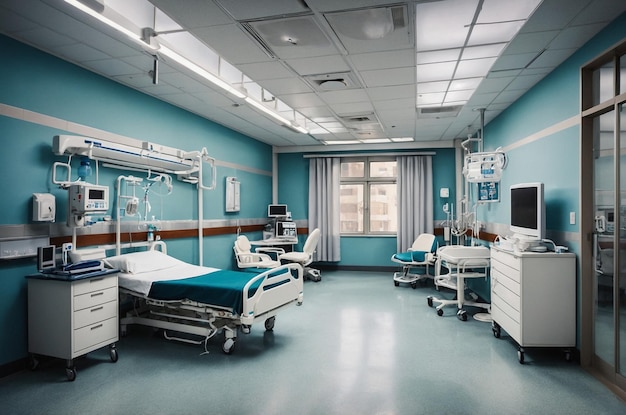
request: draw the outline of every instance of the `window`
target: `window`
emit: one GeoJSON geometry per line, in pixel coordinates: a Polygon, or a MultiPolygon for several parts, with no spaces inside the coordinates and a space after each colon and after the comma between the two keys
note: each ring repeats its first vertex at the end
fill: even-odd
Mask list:
{"type": "Polygon", "coordinates": [[[340,218],[341,234],[397,234],[397,164],[395,158],[368,157],[370,158],[346,158],[341,160],[340,209],[340,218]]]}

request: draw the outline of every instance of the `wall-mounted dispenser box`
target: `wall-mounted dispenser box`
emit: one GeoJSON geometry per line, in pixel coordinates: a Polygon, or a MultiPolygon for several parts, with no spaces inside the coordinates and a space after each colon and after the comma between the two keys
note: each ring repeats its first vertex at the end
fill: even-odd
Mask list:
{"type": "Polygon", "coordinates": [[[441,188],[440,191],[440,197],[443,198],[448,198],[449,196],[449,188],[441,188]]]}
{"type": "Polygon", "coordinates": [[[226,177],[226,199],[225,212],[240,212],[240,183],[236,177],[226,177]]]}
{"type": "Polygon", "coordinates": [[[55,200],[55,196],[51,194],[47,193],[33,193],[33,200],[32,204],[33,210],[33,221],[40,222],[54,222],[55,220],[56,207],[55,200]]]}

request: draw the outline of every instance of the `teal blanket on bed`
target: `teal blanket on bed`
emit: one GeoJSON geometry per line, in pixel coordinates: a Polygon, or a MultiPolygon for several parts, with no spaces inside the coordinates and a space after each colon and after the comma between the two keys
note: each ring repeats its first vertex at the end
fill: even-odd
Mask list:
{"type": "MultiPolygon", "coordinates": [[[[259,274],[256,273],[221,270],[200,276],[176,280],[157,281],[152,284],[149,294],[149,298],[160,300],[171,301],[187,299],[214,306],[227,307],[237,314],[241,314],[243,310],[243,289],[248,282],[259,274]]],[[[253,296],[261,284],[263,277],[253,283],[248,292],[248,296],[253,296]]],[[[273,286],[286,282],[288,277],[278,278],[273,286]]]]}

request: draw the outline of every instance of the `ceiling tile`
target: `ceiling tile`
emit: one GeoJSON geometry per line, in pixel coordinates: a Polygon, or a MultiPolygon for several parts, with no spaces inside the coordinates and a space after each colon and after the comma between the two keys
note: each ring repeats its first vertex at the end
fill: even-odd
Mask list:
{"type": "Polygon", "coordinates": [[[310,11],[305,2],[285,0],[215,0],[225,10],[233,16],[235,20],[248,20],[274,16],[284,16],[296,13],[308,12],[310,11]]]}
{"type": "Polygon", "coordinates": [[[227,14],[223,12],[221,8],[211,1],[201,0],[150,0],[150,2],[156,6],[183,27],[190,28],[204,27],[209,26],[233,23],[227,14]]]}
{"type": "Polygon", "coordinates": [[[403,68],[399,68],[365,71],[362,72],[362,77],[367,87],[372,87],[389,86],[411,84],[415,83],[415,67],[405,67],[403,68]]]}
{"type": "Polygon", "coordinates": [[[136,74],[138,71],[138,69],[120,60],[114,59],[107,59],[103,60],[90,61],[86,62],[83,64],[88,67],[101,74],[112,77],[122,75],[136,74]]]}
{"type": "Polygon", "coordinates": [[[566,0],[568,5],[565,5],[563,0],[543,0],[537,9],[519,33],[538,32],[553,30],[560,30],[566,27],[584,8],[589,2],[589,0],[566,0]]]}
{"type": "Polygon", "coordinates": [[[348,90],[331,91],[318,94],[322,100],[330,104],[345,103],[365,101],[368,100],[368,96],[364,90],[360,89],[352,89],[348,90]]]}
{"type": "Polygon", "coordinates": [[[571,23],[572,26],[599,23],[608,23],[617,16],[626,11],[626,2],[622,0],[593,0],[582,12],[576,16],[571,23]]]}
{"type": "Polygon", "coordinates": [[[292,94],[301,93],[311,92],[311,87],[299,78],[283,78],[281,79],[277,79],[263,80],[258,82],[261,86],[271,93],[276,96],[288,94],[292,94]]]}
{"type": "Polygon", "coordinates": [[[528,53],[536,53],[547,47],[554,38],[558,35],[559,31],[554,30],[552,31],[526,33],[521,33],[516,36],[505,49],[504,55],[516,55],[528,53]]]}
{"type": "Polygon", "coordinates": [[[507,54],[502,56],[496,61],[491,70],[497,72],[501,71],[520,70],[524,68],[538,55],[540,51],[538,52],[519,54],[507,54]]]}
{"type": "Polygon", "coordinates": [[[415,53],[413,49],[403,49],[405,50],[400,50],[349,55],[348,59],[352,62],[356,69],[363,71],[368,70],[382,69],[398,67],[406,67],[415,65],[415,53]]]}
{"type": "Polygon", "coordinates": [[[242,72],[253,80],[260,81],[270,79],[288,78],[294,74],[279,62],[274,61],[270,62],[255,63],[236,65],[242,72]]]}
{"type": "Polygon", "coordinates": [[[267,62],[273,59],[259,48],[258,44],[250,39],[248,35],[244,33],[241,28],[234,24],[197,28],[191,32],[228,62],[234,65],[259,62],[267,62]]]}
{"type": "Polygon", "coordinates": [[[62,57],[73,61],[82,62],[90,61],[95,60],[101,60],[106,59],[111,57],[99,51],[84,44],[78,43],[74,43],[74,44],[62,46],[54,48],[55,53],[62,57]]]}
{"type": "Polygon", "coordinates": [[[341,116],[345,115],[356,114],[363,114],[370,113],[374,111],[372,104],[368,101],[364,102],[338,103],[328,105],[337,114],[341,116]]]}
{"type": "Polygon", "coordinates": [[[575,52],[575,49],[562,49],[554,50],[550,49],[546,51],[527,67],[532,68],[554,68],[560,64],[575,52]]]}
{"type": "Polygon", "coordinates": [[[410,98],[415,100],[416,92],[415,88],[404,85],[400,85],[398,86],[389,86],[369,88],[366,90],[369,96],[374,100],[386,100],[406,98],[410,98]]]}
{"type": "Polygon", "coordinates": [[[286,104],[296,109],[303,108],[321,106],[325,104],[316,94],[312,93],[304,93],[302,94],[298,94],[284,95],[280,97],[286,104]]]}
{"type": "Polygon", "coordinates": [[[550,44],[550,49],[564,49],[579,48],[585,44],[590,38],[600,31],[603,26],[602,24],[597,23],[588,25],[569,27],[560,32],[550,44]]]}
{"type": "Polygon", "coordinates": [[[322,56],[309,58],[293,59],[289,59],[284,61],[300,75],[309,75],[342,72],[349,71],[350,68],[341,55],[333,55],[331,56],[322,56]]]}

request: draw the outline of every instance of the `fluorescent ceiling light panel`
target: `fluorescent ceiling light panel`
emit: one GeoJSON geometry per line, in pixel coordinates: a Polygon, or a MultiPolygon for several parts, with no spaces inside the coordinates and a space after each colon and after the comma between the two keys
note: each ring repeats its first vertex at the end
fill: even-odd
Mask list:
{"type": "Polygon", "coordinates": [[[474,90],[463,90],[461,91],[450,91],[446,94],[445,99],[445,103],[452,102],[463,101],[467,101],[470,99],[474,92],[474,90]]]}
{"type": "Polygon", "coordinates": [[[497,58],[483,58],[485,59],[466,60],[460,61],[455,74],[455,78],[463,78],[482,77],[486,76],[496,59],[497,58]]]}
{"type": "Polygon", "coordinates": [[[373,139],[361,139],[360,141],[365,144],[374,144],[389,143],[390,141],[390,139],[386,138],[375,138],[373,139]]]}
{"type": "Polygon", "coordinates": [[[425,93],[444,92],[448,89],[450,82],[448,81],[437,81],[439,82],[434,82],[418,83],[417,88],[417,93],[425,93]]]}
{"type": "Polygon", "coordinates": [[[330,140],[328,141],[324,141],[325,144],[329,145],[333,145],[352,144],[360,144],[361,142],[357,140],[330,140]]]}
{"type": "Polygon", "coordinates": [[[467,47],[463,50],[461,57],[462,60],[473,59],[485,58],[492,57],[498,57],[507,44],[508,43],[498,43],[496,44],[486,45],[467,47]]]}
{"type": "Polygon", "coordinates": [[[541,2],[541,0],[484,0],[482,9],[477,21],[479,23],[488,23],[502,21],[522,20],[527,19],[541,2]]]}
{"type": "Polygon", "coordinates": [[[411,142],[415,140],[411,137],[398,137],[396,138],[391,138],[391,141],[394,142],[411,142]]]}
{"type": "Polygon", "coordinates": [[[440,81],[448,79],[451,79],[454,72],[456,66],[456,62],[444,62],[442,63],[437,63],[421,65],[417,66],[416,74],[417,82],[425,82],[440,81]]]}
{"type": "Polygon", "coordinates": [[[457,79],[452,81],[449,87],[449,91],[470,90],[474,90],[478,87],[480,83],[484,78],[480,77],[475,77],[477,78],[457,79]]]}
{"type": "Polygon", "coordinates": [[[443,62],[454,61],[458,60],[461,50],[460,48],[453,48],[455,49],[450,49],[417,53],[416,62],[418,65],[423,64],[443,62]]]}
{"type": "Polygon", "coordinates": [[[478,0],[450,0],[437,2],[421,3],[417,4],[416,9],[416,47],[418,51],[424,51],[464,47],[469,29],[469,25],[472,21],[478,4],[478,0]]]}
{"type": "Polygon", "coordinates": [[[514,37],[524,24],[524,21],[515,21],[511,22],[492,23],[474,26],[467,45],[469,46],[500,42],[509,42],[514,37]]]}

